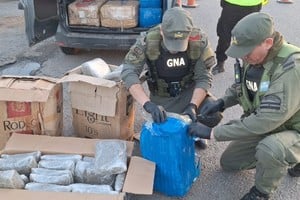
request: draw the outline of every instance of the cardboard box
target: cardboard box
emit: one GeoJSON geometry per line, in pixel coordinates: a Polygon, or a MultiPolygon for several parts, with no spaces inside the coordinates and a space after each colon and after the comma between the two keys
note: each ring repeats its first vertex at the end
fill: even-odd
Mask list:
{"type": "Polygon", "coordinates": [[[10,135],[13,132],[28,134],[49,135],[53,136],[60,135],[62,131],[62,121],[63,113],[62,102],[63,104],[62,88],[61,84],[58,84],[56,79],[48,77],[22,76],[2,76],[0,79],[0,112],[1,110],[0,119],[0,149],[2,149],[10,135]]]}
{"type": "MultiPolygon", "coordinates": [[[[10,200],[18,200],[16,199],[29,200],[54,199],[57,200],[124,200],[126,197],[126,193],[143,194],[147,194],[149,195],[153,193],[153,184],[155,169],[155,164],[142,158],[133,156],[130,160],[122,192],[117,195],[87,194],[79,193],[55,192],[42,192],[12,189],[0,189],[0,193],[1,199],[10,200]]],[[[90,139],[70,137],[55,137],[36,135],[31,135],[13,134],[8,141],[2,153],[12,154],[15,153],[22,153],[36,151],[40,151],[44,154],[55,154],[59,153],[68,154],[78,154],[90,156],[94,156],[95,152],[95,145],[98,139],[90,139]]],[[[130,156],[134,145],[132,142],[127,142],[127,152],[130,156]]]]}
{"type": "Polygon", "coordinates": [[[139,1],[109,1],[103,5],[100,9],[101,18],[101,26],[115,28],[132,28],[137,26],[138,24],[138,15],[139,1]]]}
{"type": "Polygon", "coordinates": [[[100,8],[107,0],[77,0],[72,3],[68,5],[68,12],[69,24],[72,25],[83,25],[96,26],[100,26],[100,8]]]}
{"type": "Polygon", "coordinates": [[[91,138],[112,139],[121,139],[128,140],[132,139],[134,132],[134,117],[135,111],[133,101],[133,99],[122,82],[118,82],[90,76],[83,75],[81,69],[83,68],[80,66],[68,72],[61,80],[61,82],[69,82],[69,91],[73,116],[73,125],[76,136],[91,138]]]}

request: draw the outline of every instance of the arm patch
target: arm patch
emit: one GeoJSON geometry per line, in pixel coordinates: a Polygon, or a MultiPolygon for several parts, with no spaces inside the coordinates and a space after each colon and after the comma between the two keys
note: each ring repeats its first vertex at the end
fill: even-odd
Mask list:
{"type": "Polygon", "coordinates": [[[300,52],[296,52],[292,54],[283,62],[282,66],[284,71],[292,68],[296,66],[296,62],[299,62],[300,58],[300,52]]]}
{"type": "Polygon", "coordinates": [[[260,109],[279,110],[280,110],[281,106],[281,100],[278,96],[272,95],[268,95],[262,98],[264,99],[261,100],[260,109]]]}

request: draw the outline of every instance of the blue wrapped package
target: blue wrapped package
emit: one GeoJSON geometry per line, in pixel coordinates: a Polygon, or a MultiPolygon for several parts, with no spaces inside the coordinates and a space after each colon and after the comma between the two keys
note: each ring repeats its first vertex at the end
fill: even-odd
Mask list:
{"type": "Polygon", "coordinates": [[[139,0],[139,4],[141,8],[160,8],[162,7],[162,3],[161,0],[139,0]]]}
{"type": "Polygon", "coordinates": [[[188,192],[192,184],[199,175],[200,171],[199,163],[195,163],[195,150],[193,138],[187,134],[188,125],[181,120],[172,117],[168,117],[166,122],[160,124],[149,122],[145,123],[142,128],[140,140],[140,147],[142,155],[144,158],[156,163],[156,167],[154,183],[154,190],[170,196],[175,196],[182,197],[188,192]]]}
{"type": "Polygon", "coordinates": [[[140,8],[139,11],[139,26],[141,27],[145,27],[149,28],[158,24],[161,23],[162,15],[162,9],[160,8],[140,8]]]}

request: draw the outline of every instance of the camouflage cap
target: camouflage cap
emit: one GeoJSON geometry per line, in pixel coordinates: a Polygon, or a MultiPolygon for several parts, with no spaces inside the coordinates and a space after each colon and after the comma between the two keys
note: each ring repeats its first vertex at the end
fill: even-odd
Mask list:
{"type": "Polygon", "coordinates": [[[161,26],[163,34],[163,40],[166,47],[169,51],[177,51],[181,52],[187,50],[188,43],[188,39],[193,27],[192,17],[191,16],[189,12],[180,7],[174,7],[169,9],[165,12],[163,17],[161,26]]]}
{"type": "Polygon", "coordinates": [[[251,14],[250,14],[243,18],[236,24],[231,33],[232,35],[231,45],[226,52],[227,55],[234,58],[241,58],[252,52],[254,48],[263,42],[266,38],[271,37],[274,32],[274,26],[273,21],[271,16],[265,13],[256,12],[251,14]]]}

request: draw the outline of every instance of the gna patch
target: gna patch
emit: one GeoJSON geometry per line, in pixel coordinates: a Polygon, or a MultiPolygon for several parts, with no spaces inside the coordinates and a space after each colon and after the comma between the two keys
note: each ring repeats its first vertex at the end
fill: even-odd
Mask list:
{"type": "Polygon", "coordinates": [[[143,53],[143,49],[139,48],[141,47],[136,46],[133,48],[133,52],[137,55],[142,55],[143,53]]]}

